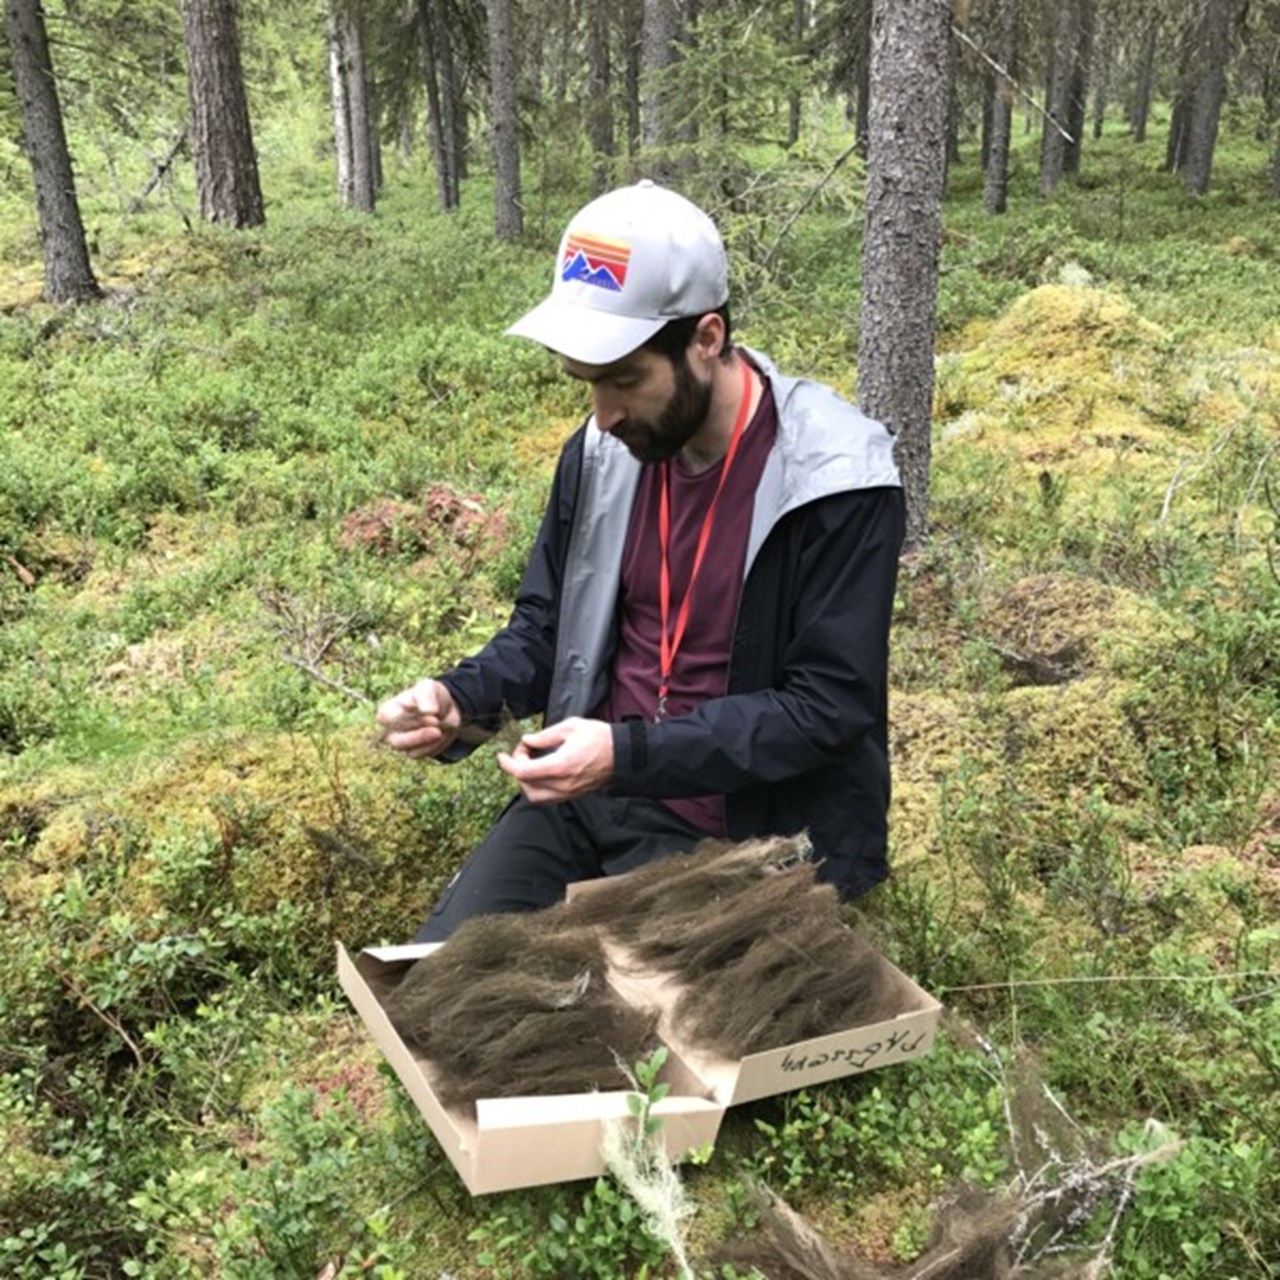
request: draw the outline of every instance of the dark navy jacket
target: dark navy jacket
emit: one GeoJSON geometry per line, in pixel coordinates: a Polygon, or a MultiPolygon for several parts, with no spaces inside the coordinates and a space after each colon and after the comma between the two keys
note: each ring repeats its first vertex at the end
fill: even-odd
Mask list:
{"type": "MultiPolygon", "coordinates": [[[[782,378],[764,357],[750,354],[771,382],[778,413],[778,438],[757,489],[726,695],[658,724],[630,721],[614,727],[615,765],[612,793],[660,798],[723,793],[730,837],[808,832],[821,866],[819,875],[852,897],[885,878],[889,787],[887,732],[888,638],[905,511],[890,433],[819,383],[782,378]]],[[[483,650],[441,677],[468,719],[485,719],[507,706],[518,718],[543,713],[547,723],[588,714],[603,701],[612,656],[622,553],[640,466],[620,443],[588,421],[564,446],[543,521],[509,623],[483,650]]]]}

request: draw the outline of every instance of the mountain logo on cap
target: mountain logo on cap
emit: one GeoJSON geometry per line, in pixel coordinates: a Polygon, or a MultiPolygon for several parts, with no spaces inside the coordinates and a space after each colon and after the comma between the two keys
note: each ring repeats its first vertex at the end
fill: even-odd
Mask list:
{"type": "Polygon", "coordinates": [[[570,232],[566,239],[561,268],[561,281],[566,282],[576,281],[620,293],[625,283],[631,250],[628,244],[570,232]]]}

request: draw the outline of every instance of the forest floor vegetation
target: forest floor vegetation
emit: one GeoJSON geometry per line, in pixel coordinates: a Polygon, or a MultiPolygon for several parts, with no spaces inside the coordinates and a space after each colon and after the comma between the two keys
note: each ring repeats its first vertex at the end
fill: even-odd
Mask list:
{"type": "MultiPolygon", "coordinates": [[[[104,301],[62,312],[38,303],[38,255],[25,206],[0,197],[0,1273],[16,1276],[675,1276],[675,1265],[615,1180],[471,1200],[336,990],[333,948],[403,940],[507,797],[489,750],[450,770],[397,759],[373,740],[375,701],[472,650],[506,616],[560,443],[585,407],[547,355],[500,333],[544,289],[551,230],[584,196],[585,171],[541,191],[546,214],[520,247],[494,245],[482,183],[445,217],[418,162],[391,172],[375,219],[331,211],[321,168],[295,165],[258,232],[183,227],[165,203],[125,219],[99,194],[104,301]]],[[[930,542],[902,565],[892,653],[893,879],[851,910],[896,963],[952,1010],[935,1052],[919,1062],[734,1110],[710,1159],[683,1170],[698,1277],[744,1276],[715,1251],[763,1222],[753,1185],[767,1185],[842,1250],[889,1268],[923,1255],[946,1196],[1030,1186],[1032,1152],[1062,1180],[1145,1150],[1162,1156],[1092,1184],[1040,1265],[1109,1260],[1125,1280],[1275,1276],[1280,1242],[1280,207],[1263,199],[1264,149],[1238,132],[1222,140],[1212,194],[1196,201],[1119,133],[1094,146],[1088,176],[1039,201],[1030,141],[1016,155],[1010,213],[988,218],[972,161],[953,169],[945,218],[930,542]]],[[[857,212],[818,201],[769,258],[741,261],[739,336],[785,366],[854,391],[859,257],[857,212]]]]}

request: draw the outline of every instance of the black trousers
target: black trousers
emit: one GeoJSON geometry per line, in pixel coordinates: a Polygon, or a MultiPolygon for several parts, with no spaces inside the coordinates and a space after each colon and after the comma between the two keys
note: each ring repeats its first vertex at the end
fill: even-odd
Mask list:
{"type": "Polygon", "coordinates": [[[624,872],[658,858],[689,850],[706,835],[655,799],[614,797],[596,793],[558,804],[532,805],[520,795],[510,802],[484,840],[446,888],[417,935],[416,942],[442,941],[471,916],[536,910],[562,902],[567,883],[624,872]]]}

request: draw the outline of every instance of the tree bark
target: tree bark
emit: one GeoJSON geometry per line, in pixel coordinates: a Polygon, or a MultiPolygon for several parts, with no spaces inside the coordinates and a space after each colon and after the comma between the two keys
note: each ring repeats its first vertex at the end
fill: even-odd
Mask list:
{"type": "Polygon", "coordinates": [[[592,189],[595,194],[602,194],[610,184],[612,159],[615,154],[614,125],[611,86],[612,80],[609,42],[610,26],[608,5],[598,1],[588,7],[588,130],[593,155],[592,172],[592,189]]]}
{"type": "Polygon", "coordinates": [[[1154,86],[1155,59],[1159,19],[1153,16],[1148,22],[1141,50],[1132,114],[1132,130],[1134,143],[1145,142],[1147,125],[1154,86]]]}
{"type": "MultiPolygon", "coordinates": [[[[557,104],[563,104],[568,96],[569,83],[574,60],[573,39],[578,21],[576,0],[561,0],[556,6],[560,25],[554,49],[554,56],[549,78],[552,97],[557,104]]],[[[594,0],[598,6],[603,0],[594,0]]]]}
{"type": "Polygon", "coordinates": [[[352,206],[354,199],[353,166],[350,104],[347,89],[347,81],[337,8],[337,0],[330,0],[327,6],[326,38],[328,58],[331,108],[334,132],[337,186],[339,203],[344,208],[352,206]]]}
{"type": "MultiPolygon", "coordinates": [[[[1013,108],[1014,81],[1000,75],[993,97],[989,151],[984,176],[984,208],[990,214],[1003,214],[1007,207],[1008,167],[1013,108]]],[[[1019,0],[999,0],[996,60],[1010,78],[1017,75],[1019,11],[1019,0]]]]}
{"type": "MultiPolygon", "coordinates": [[[[792,27],[792,35],[796,55],[802,54],[806,40],[808,20],[808,0],[793,0],[792,27]]],[[[800,138],[802,121],[802,97],[798,87],[790,93],[789,104],[787,148],[794,147],[800,138]]]]}
{"type": "Polygon", "coordinates": [[[439,79],[443,157],[446,178],[442,188],[442,203],[446,211],[458,208],[460,203],[460,186],[463,175],[462,161],[465,148],[465,114],[456,67],[449,17],[444,0],[425,0],[431,16],[431,29],[439,79]]]}
{"type": "Polygon", "coordinates": [[[54,303],[74,302],[98,297],[101,292],[92,270],[76,192],[71,160],[39,0],[6,0],[5,25],[22,121],[22,144],[32,168],[44,269],[43,297],[54,303]]]}
{"type": "Polygon", "coordinates": [[[1076,0],[1058,0],[1052,19],[1046,98],[1046,117],[1043,127],[1041,154],[1040,191],[1043,198],[1052,195],[1064,171],[1067,139],[1064,135],[1070,108],[1070,92],[1077,27],[1076,14],[1076,0]]]}
{"type": "Polygon", "coordinates": [[[515,240],[523,231],[522,198],[516,93],[516,62],[514,54],[510,0],[487,0],[489,43],[489,61],[492,101],[492,135],[495,177],[495,232],[499,240],[515,240]]]}
{"type": "Polygon", "coordinates": [[[874,0],[871,54],[870,160],[867,173],[858,362],[859,401],[864,411],[896,432],[908,510],[906,549],[919,548],[927,532],[936,309],[947,125],[950,10],[936,0],[874,0]]]}
{"type": "Polygon", "coordinates": [[[1080,170],[1082,143],[1087,117],[1087,102],[1090,72],[1093,56],[1095,17],[1095,0],[1076,0],[1076,27],[1073,44],[1066,126],[1071,141],[1064,141],[1063,173],[1076,174],[1080,170]]]}
{"type": "Polygon", "coordinates": [[[948,103],[946,129],[945,161],[948,172],[952,164],[957,164],[961,161],[959,138],[962,113],[958,89],[958,65],[956,44],[953,40],[949,44],[949,57],[947,73],[948,91],[948,103]]]}
{"type": "Polygon", "coordinates": [[[642,49],[643,65],[641,84],[642,138],[644,150],[656,153],[650,164],[654,179],[668,182],[675,172],[669,148],[675,140],[672,99],[667,81],[669,69],[677,59],[677,45],[681,32],[681,8],[678,0],[644,0],[642,49]]]}
{"type": "Polygon", "coordinates": [[[375,194],[382,189],[384,181],[383,156],[381,134],[378,125],[380,114],[376,82],[366,77],[365,82],[366,96],[367,142],[369,150],[371,182],[375,194]]]}
{"type": "Polygon", "coordinates": [[[991,150],[993,115],[999,84],[996,73],[989,68],[984,71],[982,81],[982,105],[980,151],[980,166],[985,173],[989,164],[991,150]]]}
{"type": "Polygon", "coordinates": [[[433,24],[430,0],[419,0],[418,15],[421,60],[427,99],[427,132],[432,159],[437,178],[437,187],[442,210],[450,210],[449,166],[445,136],[436,51],[437,39],[433,24]]]}
{"type": "Polygon", "coordinates": [[[643,39],[643,9],[642,0],[622,0],[625,57],[624,67],[627,126],[627,154],[634,160],[640,148],[642,137],[642,105],[641,94],[643,39]]]}
{"type": "Polygon", "coordinates": [[[188,64],[188,84],[199,203],[202,216],[210,221],[240,228],[262,225],[265,215],[244,85],[233,0],[183,0],[181,5],[188,64]]]}
{"type": "Polygon", "coordinates": [[[869,157],[870,139],[870,83],[872,0],[861,0],[858,11],[857,41],[855,123],[855,137],[857,154],[865,161],[869,157]]]}
{"type": "MultiPolygon", "coordinates": [[[[701,10],[701,0],[682,0],[682,8],[673,62],[678,62],[689,56],[696,57],[698,44],[698,27],[701,10]]],[[[681,110],[682,104],[673,103],[671,109],[680,118],[676,130],[676,140],[692,148],[699,141],[700,113],[693,110],[681,110]]]]}
{"type": "Polygon", "coordinates": [[[535,20],[532,25],[532,29],[528,32],[524,50],[524,56],[520,61],[524,72],[527,88],[526,99],[535,111],[542,105],[542,88],[544,76],[545,46],[545,26],[543,22],[535,20]]]}
{"type": "Polygon", "coordinates": [[[349,130],[351,142],[351,207],[361,212],[372,213],[375,207],[377,186],[368,83],[366,75],[358,0],[334,0],[341,68],[345,84],[349,115],[349,130]]]}
{"type": "Polygon", "coordinates": [[[1164,167],[1167,173],[1181,172],[1186,156],[1192,105],[1196,82],[1196,53],[1199,37],[1199,22],[1189,19],[1180,36],[1178,70],[1174,93],[1164,167]]]}
{"type": "Polygon", "coordinates": [[[1204,195],[1208,191],[1221,109],[1226,91],[1227,65],[1230,57],[1232,0],[1207,0],[1201,32],[1200,71],[1191,104],[1185,170],[1185,189],[1191,195],[1204,195]]]}
{"type": "Polygon", "coordinates": [[[440,0],[419,0],[418,8],[422,64],[428,104],[427,128],[442,211],[448,212],[458,207],[460,192],[454,68],[447,18],[440,0]]]}
{"type": "Polygon", "coordinates": [[[1110,87],[1113,62],[1112,47],[1115,33],[1114,12],[1105,0],[1100,0],[1099,12],[1095,18],[1099,37],[1094,47],[1094,63],[1093,74],[1094,86],[1092,135],[1095,141],[1102,137],[1110,87]]]}

